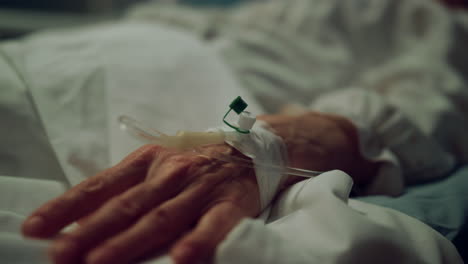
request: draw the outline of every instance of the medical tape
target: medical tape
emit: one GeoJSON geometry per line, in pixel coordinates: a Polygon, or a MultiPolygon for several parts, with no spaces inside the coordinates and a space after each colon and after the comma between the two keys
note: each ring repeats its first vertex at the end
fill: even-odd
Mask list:
{"type": "MultiPolygon", "coordinates": [[[[282,139],[274,133],[265,122],[257,121],[249,134],[239,134],[237,137],[226,140],[226,143],[232,146],[246,156],[252,159],[254,165],[255,173],[259,190],[261,206],[262,211],[268,206],[275,196],[282,182],[287,176],[284,169],[287,165],[287,149],[282,139]],[[275,168],[261,164],[271,164],[276,165],[275,168]]],[[[228,131],[227,127],[222,130],[228,131]]]]}

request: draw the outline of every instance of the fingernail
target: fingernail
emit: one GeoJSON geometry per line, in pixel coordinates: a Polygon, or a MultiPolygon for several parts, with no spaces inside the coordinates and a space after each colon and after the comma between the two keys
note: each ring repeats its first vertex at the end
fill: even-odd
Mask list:
{"type": "Polygon", "coordinates": [[[30,235],[33,235],[41,231],[45,226],[45,222],[43,218],[39,216],[34,216],[25,222],[23,226],[23,233],[30,235]]]}

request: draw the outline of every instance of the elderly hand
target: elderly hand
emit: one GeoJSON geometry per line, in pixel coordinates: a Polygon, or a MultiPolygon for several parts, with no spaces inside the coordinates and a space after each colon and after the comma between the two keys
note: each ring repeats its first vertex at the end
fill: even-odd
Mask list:
{"type": "MultiPolygon", "coordinates": [[[[192,263],[210,256],[218,244],[225,236],[242,218],[256,216],[260,209],[258,190],[253,170],[239,167],[204,156],[173,151],[161,147],[148,145],[139,149],[117,165],[79,184],[61,196],[47,203],[34,212],[23,225],[23,232],[26,236],[46,238],[56,235],[61,229],[75,221],[86,217],[79,227],[70,232],[60,235],[55,241],[50,251],[50,256],[55,263],[126,263],[159,249],[165,248],[175,242],[170,253],[177,263],[192,263]]],[[[229,146],[209,146],[207,151],[221,151],[236,154],[229,146]]]]}
{"type": "MultiPolygon", "coordinates": [[[[148,145],[131,154],[119,164],[99,174],[92,177],[36,210],[25,222],[22,229],[24,235],[39,238],[50,238],[58,234],[62,228],[76,221],[81,225],[71,231],[57,236],[50,251],[50,256],[55,263],[127,263],[171,246],[170,254],[176,263],[194,263],[212,256],[217,246],[242,218],[258,216],[260,210],[259,193],[253,170],[217,160],[209,157],[186,152],[178,152],[158,146],[148,145]]],[[[259,118],[269,123],[278,135],[283,138],[287,146],[291,165],[301,168],[319,170],[341,169],[349,173],[361,182],[366,182],[373,166],[359,155],[356,131],[350,122],[340,117],[316,113],[307,113],[296,116],[274,115],[259,118]]],[[[220,151],[234,155],[242,155],[226,145],[206,146],[205,151],[220,151]]],[[[282,187],[292,184],[299,178],[289,178],[282,187]]]]}

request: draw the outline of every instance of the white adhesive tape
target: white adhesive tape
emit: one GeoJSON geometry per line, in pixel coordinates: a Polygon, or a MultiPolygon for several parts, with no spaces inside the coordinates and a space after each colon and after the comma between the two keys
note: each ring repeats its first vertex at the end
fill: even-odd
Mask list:
{"type": "Polygon", "coordinates": [[[285,168],[287,164],[287,149],[282,139],[271,131],[266,123],[261,121],[256,123],[249,134],[241,134],[235,139],[226,140],[227,143],[235,148],[246,156],[251,158],[255,166],[255,173],[259,189],[262,212],[268,206],[274,197],[284,177],[286,177],[281,169],[274,169],[259,165],[262,164],[272,164],[280,167],[285,168]]]}
{"type": "Polygon", "coordinates": [[[250,112],[244,111],[239,116],[238,125],[241,129],[246,130],[250,130],[253,126],[256,121],[256,117],[252,114],[250,112]]]}

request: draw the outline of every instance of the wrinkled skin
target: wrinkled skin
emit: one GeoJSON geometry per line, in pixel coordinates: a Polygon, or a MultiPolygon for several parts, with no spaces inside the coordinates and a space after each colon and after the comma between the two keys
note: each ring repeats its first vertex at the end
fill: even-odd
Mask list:
{"type": "MultiPolygon", "coordinates": [[[[259,192],[253,170],[191,152],[180,152],[154,145],[147,145],[135,151],[118,164],[88,179],[36,210],[23,224],[22,231],[25,236],[36,238],[55,238],[49,254],[54,263],[128,263],[169,247],[171,256],[176,263],[193,263],[211,258],[217,246],[243,217],[256,217],[260,212],[259,192]],[[61,229],[76,221],[81,224],[68,233],[59,233],[61,229]]],[[[316,113],[304,113],[294,116],[278,115],[264,116],[260,118],[269,123],[278,135],[283,138],[287,146],[291,165],[302,168],[318,170],[341,169],[348,172],[360,183],[368,181],[375,165],[364,160],[359,154],[355,127],[348,121],[339,117],[316,113]]],[[[226,145],[204,146],[204,151],[220,151],[232,155],[243,155],[226,145]]],[[[284,184],[283,188],[299,180],[291,176],[284,184]]]]}

